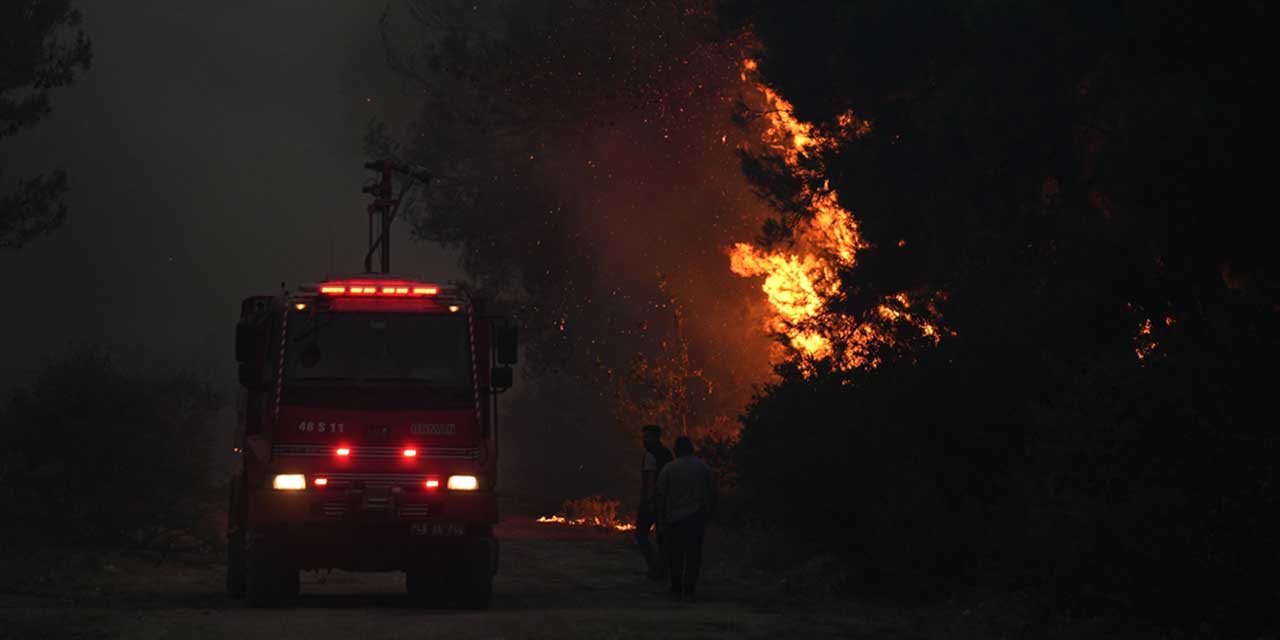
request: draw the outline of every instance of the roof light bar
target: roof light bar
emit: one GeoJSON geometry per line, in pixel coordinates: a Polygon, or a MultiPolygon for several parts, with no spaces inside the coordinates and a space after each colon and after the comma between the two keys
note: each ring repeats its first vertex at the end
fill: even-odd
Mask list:
{"type": "Polygon", "coordinates": [[[381,285],[377,283],[355,282],[347,282],[345,283],[330,283],[319,286],[319,292],[324,295],[338,296],[343,295],[413,296],[433,296],[441,293],[438,286],[417,285],[413,283],[396,283],[381,285]]]}

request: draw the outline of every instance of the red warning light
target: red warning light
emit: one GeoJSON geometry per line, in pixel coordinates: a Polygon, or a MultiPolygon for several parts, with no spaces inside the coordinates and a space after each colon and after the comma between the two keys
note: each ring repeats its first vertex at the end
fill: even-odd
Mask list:
{"type": "Polygon", "coordinates": [[[335,450],[335,455],[342,457],[350,456],[351,452],[351,449],[346,447],[340,447],[335,450]]]}
{"type": "Polygon", "coordinates": [[[439,488],[440,483],[439,479],[431,478],[432,479],[427,479],[424,483],[425,488],[429,490],[434,490],[439,488]]]}
{"type": "Polygon", "coordinates": [[[402,451],[402,455],[407,458],[417,457],[417,450],[413,448],[407,448],[402,451]]]}
{"type": "Polygon", "coordinates": [[[323,487],[327,486],[328,482],[329,482],[327,478],[315,478],[313,481],[314,486],[319,487],[323,487]]]}

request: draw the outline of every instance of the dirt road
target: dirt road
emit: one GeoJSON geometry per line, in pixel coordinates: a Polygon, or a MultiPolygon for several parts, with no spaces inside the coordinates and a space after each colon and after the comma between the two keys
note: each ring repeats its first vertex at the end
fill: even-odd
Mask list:
{"type": "Polygon", "coordinates": [[[640,573],[641,563],[626,535],[538,524],[523,519],[501,525],[502,562],[491,610],[482,612],[413,608],[404,594],[403,574],[303,573],[302,597],[282,610],[250,610],[223,595],[221,566],[120,561],[91,568],[96,577],[74,588],[52,584],[20,594],[0,595],[0,638],[271,638],[370,640],[385,638],[634,638],[921,637],[887,614],[828,607],[803,607],[775,596],[767,581],[744,573],[740,563],[719,549],[713,533],[700,601],[691,605],[666,601],[661,585],[646,581],[640,573]]]}

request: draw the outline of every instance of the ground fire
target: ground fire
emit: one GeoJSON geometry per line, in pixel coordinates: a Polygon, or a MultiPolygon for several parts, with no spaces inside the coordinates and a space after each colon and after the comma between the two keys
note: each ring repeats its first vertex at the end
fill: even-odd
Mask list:
{"type": "Polygon", "coordinates": [[[631,531],[635,529],[635,524],[621,520],[618,515],[621,504],[620,500],[604,498],[600,496],[592,496],[580,499],[565,501],[559,514],[537,518],[537,522],[545,524],[554,524],[572,526],[584,526],[621,531],[631,531]]]}

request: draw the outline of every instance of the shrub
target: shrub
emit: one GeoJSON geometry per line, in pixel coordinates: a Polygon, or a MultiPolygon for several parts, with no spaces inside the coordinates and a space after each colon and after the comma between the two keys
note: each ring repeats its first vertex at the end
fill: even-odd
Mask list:
{"type": "Polygon", "coordinates": [[[38,536],[46,542],[94,544],[148,543],[169,530],[189,530],[203,514],[209,483],[210,420],[222,403],[209,384],[193,374],[145,375],[123,371],[104,350],[86,346],[49,365],[29,386],[14,391],[0,416],[0,430],[6,441],[6,453],[0,473],[0,506],[5,512],[9,536],[38,536]]]}

